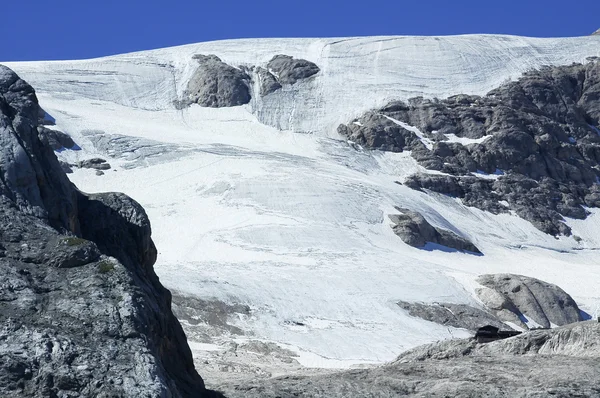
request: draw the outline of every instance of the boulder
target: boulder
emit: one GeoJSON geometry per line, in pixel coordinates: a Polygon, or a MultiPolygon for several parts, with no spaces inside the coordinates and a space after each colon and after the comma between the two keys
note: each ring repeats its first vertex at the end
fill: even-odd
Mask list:
{"type": "Polygon", "coordinates": [[[111,166],[105,159],[99,158],[93,158],[85,160],[76,163],[76,166],[80,168],[85,168],[99,170],[107,170],[111,168],[111,166]]]}
{"type": "Polygon", "coordinates": [[[428,242],[444,246],[448,248],[460,251],[464,251],[481,254],[477,247],[467,240],[450,231],[434,227],[419,213],[411,210],[400,208],[396,208],[403,213],[388,216],[393,223],[392,227],[395,234],[401,238],[408,245],[418,248],[424,248],[428,242]]]}
{"type": "Polygon", "coordinates": [[[69,135],[60,131],[51,129],[44,127],[38,127],[38,133],[42,136],[42,140],[54,150],[57,151],[65,148],[68,149],[74,148],[76,144],[69,135]]]}
{"type": "Polygon", "coordinates": [[[287,55],[281,55],[276,55],[267,63],[267,68],[270,73],[276,77],[277,81],[281,84],[294,84],[299,81],[310,77],[316,74],[320,71],[319,67],[314,63],[303,59],[298,59],[287,55]]]}
{"type": "Polygon", "coordinates": [[[197,69],[191,78],[188,82],[187,87],[184,93],[184,97],[179,106],[188,106],[189,104],[196,103],[204,107],[211,107],[216,108],[237,106],[249,103],[251,98],[249,86],[250,77],[246,72],[227,64],[215,55],[204,55],[198,54],[193,57],[199,64],[197,69]]]}
{"type": "Polygon", "coordinates": [[[557,286],[537,279],[520,275],[508,274],[481,275],[476,281],[485,287],[476,291],[482,302],[503,321],[509,321],[526,328],[532,328],[541,327],[548,328],[554,325],[561,326],[583,320],[580,309],[570,295],[557,286]]]}

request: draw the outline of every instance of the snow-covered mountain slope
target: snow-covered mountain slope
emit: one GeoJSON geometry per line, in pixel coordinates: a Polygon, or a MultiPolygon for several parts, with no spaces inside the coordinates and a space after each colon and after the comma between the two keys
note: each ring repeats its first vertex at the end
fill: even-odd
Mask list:
{"type": "Polygon", "coordinates": [[[247,306],[248,311],[232,311],[226,321],[236,332],[193,333],[193,321],[186,326],[197,358],[214,358],[229,349],[227,343],[254,340],[276,343],[298,353],[301,364],[332,367],[393,360],[401,351],[435,340],[469,335],[465,330],[449,328],[414,318],[395,304],[399,300],[479,305],[474,292],[477,275],[502,272],[529,275],[558,285],[572,295],[583,310],[595,317],[600,311],[598,250],[600,246],[600,214],[594,210],[586,220],[567,220],[574,234],[582,238],[548,236],[513,214],[495,215],[462,205],[458,200],[443,195],[428,195],[395,183],[422,169],[407,153],[396,154],[364,151],[340,139],[335,130],[339,123],[347,123],[363,112],[392,100],[419,96],[443,98],[457,93],[482,94],[530,69],[544,65],[563,65],[600,55],[600,37],[549,39],[475,35],[454,37],[387,37],[336,39],[278,39],[218,41],[82,61],[7,63],[36,89],[42,106],[56,121],[57,128],[71,135],[82,150],[64,150],[58,157],[71,163],[97,156],[106,158],[113,167],[100,177],[89,169],[76,169],[70,179],[87,192],[114,190],[127,193],[145,206],[153,225],[153,236],[160,254],[155,268],[163,283],[177,294],[220,303],[247,306]],[[231,108],[175,107],[196,67],[192,55],[213,53],[232,66],[263,66],[277,53],[314,61],[321,70],[315,77],[260,98],[255,87],[250,104],[231,108]],[[434,226],[449,229],[471,240],[484,255],[417,249],[404,244],[391,230],[388,216],[396,206],[421,212],[434,226]]]}

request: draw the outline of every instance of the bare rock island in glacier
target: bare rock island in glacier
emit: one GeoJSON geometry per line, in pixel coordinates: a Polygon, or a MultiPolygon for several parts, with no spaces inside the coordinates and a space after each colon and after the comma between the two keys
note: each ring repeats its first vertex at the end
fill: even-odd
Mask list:
{"type": "Polygon", "coordinates": [[[508,397],[598,395],[598,322],[599,309],[600,191],[600,36],[547,39],[486,35],[443,37],[389,37],[225,40],[79,61],[7,63],[14,73],[3,67],[0,82],[2,196],[0,246],[1,286],[0,395],[207,396],[208,388],[221,390],[226,397],[477,396],[508,397]],[[485,325],[524,333],[482,345],[471,337],[485,325]]]}

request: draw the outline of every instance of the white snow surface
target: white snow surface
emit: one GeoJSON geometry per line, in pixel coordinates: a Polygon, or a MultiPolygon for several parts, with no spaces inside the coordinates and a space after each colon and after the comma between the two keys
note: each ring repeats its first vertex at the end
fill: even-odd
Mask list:
{"type": "MultiPolygon", "coordinates": [[[[437,340],[468,335],[464,330],[448,328],[412,317],[395,305],[396,300],[479,304],[474,295],[475,279],[479,274],[509,272],[540,278],[564,288],[593,317],[600,309],[599,214],[594,208],[588,220],[567,220],[582,243],[566,237],[554,239],[514,215],[494,215],[461,205],[457,200],[441,195],[429,196],[395,183],[422,169],[408,154],[368,152],[339,139],[335,129],[339,123],[348,123],[363,112],[392,100],[416,96],[443,97],[460,93],[482,94],[536,66],[584,62],[587,56],[600,56],[600,37],[541,39],[506,36],[471,35],[450,37],[374,37],[335,39],[266,39],[217,41],[82,61],[6,63],[36,88],[41,105],[57,121],[57,127],[71,135],[82,150],[60,152],[59,158],[71,162],[95,156],[106,157],[113,167],[100,177],[91,170],[77,170],[69,177],[84,192],[123,191],[139,201],[149,214],[159,255],[155,268],[163,283],[170,289],[208,299],[249,305],[253,315],[231,321],[253,338],[295,348],[306,365],[332,366],[389,361],[408,348],[437,340]],[[192,54],[215,54],[231,65],[265,65],[275,53],[313,60],[322,69],[316,76],[261,99],[257,95],[248,106],[214,109],[195,106],[179,111],[172,104],[182,92],[195,67],[192,54]],[[396,212],[394,205],[420,211],[433,225],[452,230],[474,241],[484,256],[415,249],[405,244],[392,232],[387,215],[396,212]],[[90,137],[99,132],[156,141],[171,149],[161,157],[149,157],[134,165],[130,155],[138,149],[129,147],[122,156],[96,147],[90,137]]],[[[221,345],[199,340],[191,343],[194,351],[215,350],[221,345]]]]}

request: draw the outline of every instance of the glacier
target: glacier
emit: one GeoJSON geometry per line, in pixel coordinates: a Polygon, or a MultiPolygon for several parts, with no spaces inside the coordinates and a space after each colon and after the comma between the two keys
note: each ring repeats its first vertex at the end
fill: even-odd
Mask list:
{"type": "Polygon", "coordinates": [[[565,289],[590,316],[600,316],[599,212],[593,208],[587,220],[566,220],[580,242],[571,237],[548,236],[514,214],[495,215],[462,205],[457,199],[414,191],[397,183],[415,172],[427,172],[407,154],[367,151],[338,137],[336,127],[388,102],[418,96],[443,98],[456,94],[483,94],[531,69],[546,65],[564,65],[600,56],[600,36],[548,39],[487,35],[439,37],[371,37],[328,39],[252,39],[217,41],[87,60],[39,62],[11,62],[6,64],[35,87],[42,107],[56,122],[56,128],[69,134],[81,149],[60,151],[58,158],[71,163],[94,157],[106,158],[113,167],[100,177],[92,170],[76,168],[69,178],[85,192],[121,191],[142,203],[150,218],[159,255],[155,268],[164,286],[179,294],[247,306],[251,310],[228,319],[243,334],[190,335],[193,325],[184,322],[201,375],[205,362],[230,349],[229,344],[256,341],[273,343],[296,354],[292,355],[302,366],[339,368],[390,361],[402,352],[425,343],[470,335],[466,330],[450,328],[412,317],[396,304],[399,300],[480,305],[475,293],[477,275],[492,273],[515,273],[542,279],[565,289]],[[315,77],[261,98],[254,86],[249,105],[219,109],[194,106],[180,110],[173,104],[181,97],[195,67],[194,54],[215,54],[230,65],[244,67],[266,64],[276,53],[312,60],[321,70],[315,77]],[[485,255],[417,249],[404,244],[392,231],[387,217],[398,206],[421,212],[432,225],[451,230],[471,240],[485,255]]]}

